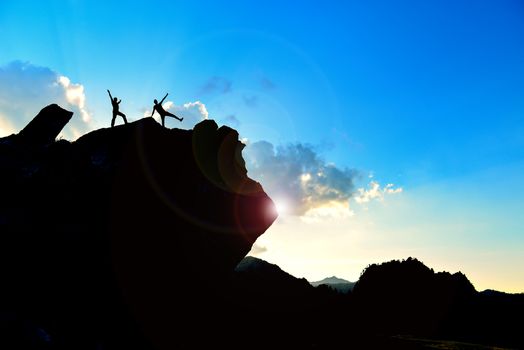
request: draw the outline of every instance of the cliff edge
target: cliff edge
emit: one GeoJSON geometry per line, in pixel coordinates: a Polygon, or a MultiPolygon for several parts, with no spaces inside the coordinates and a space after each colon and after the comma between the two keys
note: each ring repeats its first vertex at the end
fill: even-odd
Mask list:
{"type": "Polygon", "coordinates": [[[73,114],[54,104],[43,109],[27,127],[18,134],[0,139],[0,270],[4,282],[0,296],[0,316],[13,313],[43,329],[55,343],[79,348],[78,339],[103,344],[103,348],[167,348],[182,344],[189,339],[188,334],[197,327],[209,327],[221,317],[220,300],[209,295],[220,295],[221,283],[248,252],[254,242],[276,219],[274,204],[258,183],[248,178],[241,152],[243,147],[235,130],[205,119],[192,130],[165,129],[150,117],[114,128],[96,130],[72,142],[54,139],[73,114]],[[197,292],[188,285],[199,287],[197,292]]]}

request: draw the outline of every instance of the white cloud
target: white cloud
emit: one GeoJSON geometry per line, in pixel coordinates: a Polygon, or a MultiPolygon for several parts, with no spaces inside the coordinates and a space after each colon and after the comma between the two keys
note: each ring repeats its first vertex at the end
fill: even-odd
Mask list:
{"type": "Polygon", "coordinates": [[[303,144],[292,144],[275,148],[271,143],[264,141],[249,143],[244,152],[249,176],[260,182],[279,207],[286,208],[284,213],[301,216],[310,213],[310,217],[332,214],[342,208],[349,213],[349,198],[354,194],[354,180],[359,174],[355,169],[342,169],[333,164],[327,163],[319,157],[313,147],[303,144]],[[317,208],[317,211],[309,212],[317,208]]]}
{"type": "Polygon", "coordinates": [[[394,188],[394,184],[387,184],[384,189],[384,193],[389,194],[394,194],[403,192],[403,188],[401,187],[394,188]]]}
{"type": "Polygon", "coordinates": [[[196,102],[190,102],[183,104],[182,108],[179,107],[178,110],[183,113],[191,111],[196,108],[198,110],[198,114],[203,118],[200,119],[208,119],[209,114],[206,107],[203,103],[199,101],[194,101],[196,102]]]}
{"type": "Polygon", "coordinates": [[[174,105],[175,104],[171,101],[168,101],[161,106],[166,110],[167,110],[171,109],[174,105]]]}
{"type": "Polygon", "coordinates": [[[90,122],[91,118],[86,105],[86,99],[83,85],[71,82],[69,78],[58,73],[46,67],[37,66],[27,62],[15,61],[0,67],[0,137],[14,132],[18,132],[25,127],[42,108],[50,104],[55,103],[66,109],[75,112],[72,118],[60,135],[66,138],[74,139],[92,129],[90,122]]]}
{"type": "Polygon", "coordinates": [[[209,78],[206,83],[202,86],[200,90],[200,94],[213,93],[218,93],[222,94],[230,92],[232,87],[232,81],[224,77],[214,76],[209,78]]]}
{"type": "Polygon", "coordinates": [[[357,194],[354,198],[357,203],[362,204],[368,203],[374,200],[383,201],[386,194],[387,195],[391,195],[401,193],[404,189],[401,187],[394,188],[394,184],[389,183],[385,187],[381,188],[381,186],[378,182],[373,180],[368,185],[368,189],[362,188],[357,189],[357,194]]]}
{"type": "Polygon", "coordinates": [[[266,252],[267,251],[267,247],[263,245],[257,244],[259,243],[254,243],[248,255],[254,256],[258,256],[266,252]]]}
{"type": "Polygon", "coordinates": [[[58,83],[64,88],[67,101],[72,105],[79,107],[83,122],[89,122],[91,118],[85,107],[86,98],[84,93],[84,89],[83,85],[71,83],[69,78],[65,76],[58,76],[58,83]]]}
{"type": "Polygon", "coordinates": [[[336,219],[343,219],[351,217],[355,215],[354,211],[351,210],[346,202],[336,201],[332,201],[334,202],[327,203],[322,206],[313,208],[308,210],[301,218],[305,223],[323,222],[327,220],[336,219]]]}
{"type": "Polygon", "coordinates": [[[262,184],[265,190],[273,200],[281,216],[288,214],[298,216],[305,222],[324,222],[330,219],[340,219],[352,217],[355,213],[350,207],[350,198],[354,198],[357,203],[363,205],[372,201],[383,201],[386,196],[400,193],[404,190],[390,183],[383,187],[376,180],[371,180],[367,188],[361,188],[355,189],[354,181],[361,177],[361,173],[355,169],[339,168],[335,164],[326,162],[320,157],[312,146],[304,144],[290,144],[285,146],[277,147],[266,141],[248,143],[243,153],[248,171],[248,175],[262,184]]]}

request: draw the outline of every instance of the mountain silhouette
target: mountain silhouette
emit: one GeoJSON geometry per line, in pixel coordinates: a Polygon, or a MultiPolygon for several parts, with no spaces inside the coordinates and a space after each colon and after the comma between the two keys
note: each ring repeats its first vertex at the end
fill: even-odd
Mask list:
{"type": "Polygon", "coordinates": [[[118,349],[171,348],[194,342],[191,331],[203,328],[212,329],[223,311],[213,296],[231,271],[249,251],[253,243],[275,220],[276,214],[273,203],[258,183],[248,178],[241,152],[243,147],[236,131],[225,126],[218,128],[214,121],[206,120],[196,125],[193,130],[165,129],[150,117],[116,127],[93,131],[72,142],[54,139],[73,115],[55,104],[44,108],[20,133],[0,139],[0,270],[3,285],[0,291],[0,320],[19,319],[48,334],[54,347],[81,349],[87,346],[118,349]],[[196,291],[187,287],[197,283],[202,287],[196,291]]]}
{"type": "MultiPolygon", "coordinates": [[[[248,317],[246,322],[236,325],[238,333],[245,337],[240,344],[250,342],[251,346],[262,349],[274,347],[307,348],[329,345],[323,337],[343,334],[337,330],[341,327],[346,327],[345,322],[341,322],[346,316],[344,299],[339,294],[328,288],[313,288],[305,278],[298,278],[282,270],[278,266],[258,258],[248,256],[239,263],[231,277],[227,303],[233,319],[237,318],[248,317]],[[337,307],[341,317],[333,317],[333,311],[337,307]]],[[[335,337],[337,342],[342,338],[335,337]]]]}
{"type": "MultiPolygon", "coordinates": [[[[247,256],[239,263],[235,269],[235,278],[238,286],[252,289],[245,295],[261,294],[261,298],[255,299],[257,304],[260,304],[261,299],[271,299],[275,297],[282,301],[283,299],[290,298],[286,302],[289,307],[296,304],[297,309],[304,307],[299,303],[295,302],[302,297],[307,297],[313,290],[305,278],[297,278],[284,271],[276,265],[251,256],[247,256]]],[[[275,299],[268,302],[275,303],[275,299]]]]}
{"type": "MultiPolygon", "coordinates": [[[[464,349],[491,348],[490,346],[506,346],[512,348],[522,348],[524,344],[520,335],[524,323],[520,317],[524,309],[524,294],[509,294],[489,290],[478,293],[463,273],[435,272],[417,259],[411,258],[370,265],[365,269],[351,292],[341,295],[324,283],[315,288],[282,270],[278,266],[254,257],[247,257],[236,267],[233,279],[230,304],[232,310],[242,310],[242,314],[252,315],[243,333],[255,336],[248,329],[255,329],[265,334],[278,333],[267,341],[266,346],[278,337],[280,343],[291,347],[310,348],[331,348],[341,346],[360,349],[420,349],[437,348],[464,349]],[[281,326],[286,332],[278,332],[281,326]]],[[[329,278],[325,281],[339,281],[339,279],[329,278]]]]}
{"type": "Polygon", "coordinates": [[[344,279],[339,278],[335,276],[331,276],[333,277],[328,277],[323,279],[319,281],[310,282],[311,285],[315,287],[322,286],[320,285],[325,285],[341,293],[349,293],[353,288],[355,284],[355,282],[351,282],[344,279]]]}

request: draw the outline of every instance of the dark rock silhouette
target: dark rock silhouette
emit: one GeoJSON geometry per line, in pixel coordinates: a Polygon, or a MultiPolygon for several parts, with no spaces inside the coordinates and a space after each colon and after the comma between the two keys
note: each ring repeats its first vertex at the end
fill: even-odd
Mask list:
{"type": "Polygon", "coordinates": [[[227,127],[218,128],[213,120],[203,121],[192,130],[164,129],[150,117],[115,128],[95,130],[73,142],[53,140],[72,114],[55,105],[47,106],[20,134],[0,139],[0,182],[2,186],[0,201],[0,271],[2,278],[0,293],[0,317],[11,313],[49,334],[53,348],[102,349],[162,349],[197,343],[205,338],[192,336],[202,329],[212,330],[222,315],[220,301],[215,298],[227,276],[250,249],[254,241],[269,227],[276,217],[273,202],[263,191],[260,184],[248,178],[241,155],[243,144],[238,141],[238,132],[227,127]],[[197,283],[201,288],[196,291],[187,287],[197,283]]]}
{"type": "Polygon", "coordinates": [[[27,144],[31,144],[43,146],[54,142],[56,138],[64,127],[69,121],[73,115],[73,112],[65,111],[55,104],[53,104],[46,107],[39,112],[36,117],[31,120],[25,128],[20,131],[19,136],[19,140],[27,144]]]}

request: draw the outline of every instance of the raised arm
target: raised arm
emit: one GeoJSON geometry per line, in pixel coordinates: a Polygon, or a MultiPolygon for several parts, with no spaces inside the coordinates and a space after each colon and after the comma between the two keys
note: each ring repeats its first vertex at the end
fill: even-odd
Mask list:
{"type": "Polygon", "coordinates": [[[109,90],[107,90],[108,93],[111,100],[113,100],[113,98],[109,90]]]}
{"type": "Polygon", "coordinates": [[[158,103],[161,104],[162,104],[164,100],[165,100],[168,95],[168,94],[167,92],[163,99],[158,103]]]}

